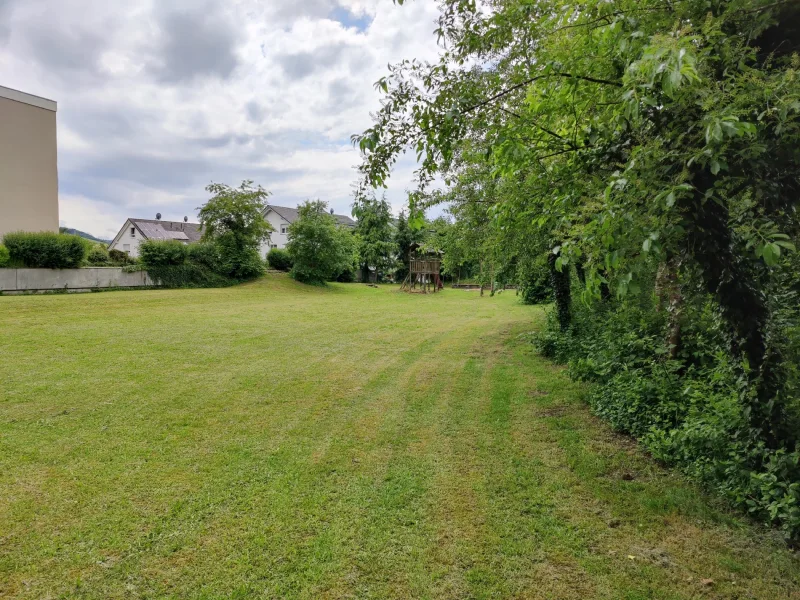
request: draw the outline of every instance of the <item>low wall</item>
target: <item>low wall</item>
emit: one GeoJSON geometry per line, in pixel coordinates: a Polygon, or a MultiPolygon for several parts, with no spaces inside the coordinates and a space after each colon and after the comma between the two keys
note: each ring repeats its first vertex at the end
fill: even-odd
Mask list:
{"type": "Polygon", "coordinates": [[[71,291],[79,291],[108,288],[147,287],[155,284],[145,271],[140,271],[129,273],[125,272],[119,267],[93,267],[76,269],[0,269],[0,293],[56,291],[62,290],[71,291]]]}

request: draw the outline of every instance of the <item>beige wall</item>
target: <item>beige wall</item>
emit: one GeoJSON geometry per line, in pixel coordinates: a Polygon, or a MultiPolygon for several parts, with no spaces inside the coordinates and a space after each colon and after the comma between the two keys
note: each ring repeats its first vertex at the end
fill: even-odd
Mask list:
{"type": "Polygon", "coordinates": [[[0,87],[0,237],[11,231],[59,231],[57,157],[56,120],[55,103],[0,87]]]}

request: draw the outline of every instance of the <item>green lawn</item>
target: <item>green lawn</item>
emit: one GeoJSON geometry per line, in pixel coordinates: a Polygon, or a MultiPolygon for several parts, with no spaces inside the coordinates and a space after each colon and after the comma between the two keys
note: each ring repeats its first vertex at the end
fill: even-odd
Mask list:
{"type": "Polygon", "coordinates": [[[763,598],[800,598],[800,561],[769,532],[757,529],[652,460],[589,414],[580,398],[581,390],[560,369],[537,357],[523,335],[542,323],[542,309],[520,306],[512,292],[480,298],[477,293],[451,290],[428,296],[400,294],[394,288],[345,285],[311,289],[274,274],[253,284],[228,289],[124,292],[0,298],[0,597],[29,598],[763,598]]]}

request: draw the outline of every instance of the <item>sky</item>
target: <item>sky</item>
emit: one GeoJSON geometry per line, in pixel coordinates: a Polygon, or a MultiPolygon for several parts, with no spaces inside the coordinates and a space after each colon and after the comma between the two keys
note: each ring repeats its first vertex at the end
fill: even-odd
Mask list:
{"type": "MultiPolygon", "coordinates": [[[[434,60],[438,53],[434,31],[438,12],[434,0],[413,0],[400,7],[388,0],[7,0],[0,0],[0,85],[57,101],[60,224],[107,238],[113,237],[128,217],[155,218],[156,213],[169,220],[196,219],[196,209],[209,197],[204,187],[213,181],[235,185],[250,178],[271,192],[270,203],[293,206],[309,198],[326,200],[337,213],[349,214],[359,155],[350,143],[350,135],[371,126],[370,112],[378,109],[380,96],[372,84],[387,72],[387,64],[410,58],[434,60]]],[[[407,190],[413,188],[413,156],[399,162],[386,193],[396,213],[404,204],[407,190]]]]}

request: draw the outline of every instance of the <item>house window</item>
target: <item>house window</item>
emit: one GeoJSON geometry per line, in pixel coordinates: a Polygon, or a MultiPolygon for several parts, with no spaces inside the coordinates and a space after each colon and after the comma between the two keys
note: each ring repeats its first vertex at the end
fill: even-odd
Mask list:
{"type": "Polygon", "coordinates": [[[130,233],[131,237],[135,237],[135,227],[131,227],[130,233]]]}
{"type": "Polygon", "coordinates": [[[282,224],[280,227],[280,233],[283,234],[287,234],[288,230],[288,226],[282,224]]]}
{"type": "Polygon", "coordinates": [[[277,249],[278,245],[277,247],[277,244],[272,244],[271,247],[273,249],[277,249]]]}
{"type": "Polygon", "coordinates": [[[123,244],[123,251],[129,253],[130,251],[130,244],[123,244]]]}

